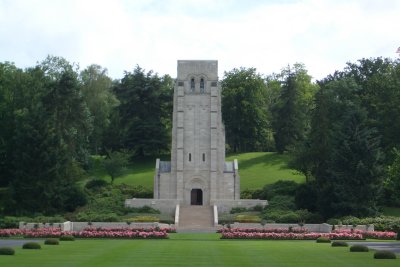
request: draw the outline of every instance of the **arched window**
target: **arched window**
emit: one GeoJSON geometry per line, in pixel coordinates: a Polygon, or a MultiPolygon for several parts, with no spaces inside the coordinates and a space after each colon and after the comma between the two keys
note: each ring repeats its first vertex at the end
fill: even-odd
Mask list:
{"type": "Polygon", "coordinates": [[[201,78],[200,83],[200,92],[203,93],[204,93],[204,80],[205,79],[201,78]]]}
{"type": "Polygon", "coordinates": [[[191,162],[191,153],[189,153],[189,162],[191,162]]]}
{"type": "Polygon", "coordinates": [[[203,162],[205,162],[205,153],[203,153],[202,156],[203,162]]]}
{"type": "Polygon", "coordinates": [[[190,88],[193,93],[195,90],[195,81],[193,77],[191,80],[190,88]]]}

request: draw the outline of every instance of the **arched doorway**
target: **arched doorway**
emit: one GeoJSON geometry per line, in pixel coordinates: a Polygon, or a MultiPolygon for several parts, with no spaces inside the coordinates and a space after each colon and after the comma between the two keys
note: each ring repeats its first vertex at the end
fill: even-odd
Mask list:
{"type": "Polygon", "coordinates": [[[191,192],[191,205],[203,205],[203,193],[202,189],[192,189],[191,192]]]}

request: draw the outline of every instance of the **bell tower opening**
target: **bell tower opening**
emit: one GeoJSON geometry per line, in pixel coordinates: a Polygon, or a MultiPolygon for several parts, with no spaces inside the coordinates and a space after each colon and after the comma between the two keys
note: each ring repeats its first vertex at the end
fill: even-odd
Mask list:
{"type": "Polygon", "coordinates": [[[192,189],[191,192],[191,205],[203,205],[203,193],[202,189],[192,189]]]}

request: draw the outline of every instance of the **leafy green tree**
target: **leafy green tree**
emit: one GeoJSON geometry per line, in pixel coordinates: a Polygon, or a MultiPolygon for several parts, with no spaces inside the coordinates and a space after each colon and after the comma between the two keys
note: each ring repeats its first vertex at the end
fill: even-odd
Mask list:
{"type": "Polygon", "coordinates": [[[24,73],[13,64],[8,62],[0,63],[0,135],[0,187],[7,186],[12,177],[12,152],[13,150],[11,141],[13,137],[15,125],[14,114],[15,105],[17,105],[16,99],[18,95],[18,89],[21,85],[20,81],[24,79],[24,73]]]}
{"type": "Polygon", "coordinates": [[[92,117],[93,126],[93,130],[89,138],[90,146],[92,153],[98,154],[100,149],[103,147],[104,137],[105,131],[110,124],[111,115],[112,109],[116,107],[119,103],[112,91],[112,81],[107,75],[107,70],[98,65],[91,65],[80,73],[80,78],[82,82],[82,94],[92,117]]]}
{"type": "Polygon", "coordinates": [[[342,216],[350,214],[359,217],[372,216],[376,214],[377,210],[379,196],[382,188],[383,169],[382,160],[383,160],[379,140],[374,129],[367,126],[367,120],[366,111],[355,107],[354,109],[346,113],[343,121],[339,123],[337,132],[334,138],[334,147],[328,171],[328,182],[321,191],[320,199],[327,199],[327,195],[332,197],[329,207],[324,207],[323,212],[327,215],[342,216]]]}
{"type": "Polygon", "coordinates": [[[310,127],[309,115],[313,106],[312,100],[314,96],[317,86],[311,83],[311,78],[302,64],[295,64],[293,68],[289,67],[283,70],[280,76],[283,80],[280,93],[278,97],[271,107],[272,119],[272,126],[274,133],[275,146],[278,153],[282,153],[288,149],[292,150],[301,142],[305,139],[306,132],[310,127]]]}
{"type": "Polygon", "coordinates": [[[126,168],[128,164],[129,156],[129,154],[125,152],[115,151],[108,151],[107,153],[107,157],[104,161],[104,167],[107,173],[111,178],[111,183],[112,185],[115,179],[115,178],[122,174],[126,168]]]}
{"type": "Polygon", "coordinates": [[[12,179],[9,184],[10,196],[6,210],[11,213],[18,214],[31,214],[38,211],[46,214],[50,214],[62,211],[72,211],[76,206],[84,204],[85,200],[81,191],[77,188],[76,179],[73,175],[74,165],[73,159],[68,151],[68,146],[60,134],[65,129],[57,129],[56,115],[48,110],[48,97],[52,92],[52,88],[58,84],[46,75],[39,67],[25,71],[20,79],[16,94],[18,100],[22,102],[24,106],[18,106],[22,103],[14,103],[14,119],[13,138],[9,140],[12,144],[12,179]]]}
{"type": "MultiPolygon", "coordinates": [[[[140,156],[157,153],[168,150],[170,141],[170,129],[172,113],[172,104],[173,80],[167,75],[160,78],[151,71],[147,72],[137,66],[132,73],[126,72],[121,82],[116,85],[114,89],[120,102],[118,109],[119,118],[114,121],[119,123],[122,131],[123,147],[133,151],[140,156]]],[[[114,125],[109,126],[114,128],[114,125]]]]}
{"type": "Polygon", "coordinates": [[[389,205],[390,206],[400,206],[400,151],[397,149],[393,149],[394,158],[393,163],[388,166],[388,171],[384,181],[384,198],[385,204],[389,205]]]}
{"type": "MultiPolygon", "coordinates": [[[[390,151],[394,148],[400,148],[400,142],[399,136],[400,128],[400,90],[398,89],[400,86],[400,58],[395,61],[387,58],[373,58],[369,59],[362,59],[355,63],[348,63],[346,69],[339,75],[352,77],[360,87],[362,89],[357,93],[361,100],[362,106],[366,108],[368,112],[368,122],[371,126],[376,128],[382,137],[382,147],[384,151],[390,151]]],[[[392,155],[389,153],[385,163],[389,164],[393,160],[392,155]]]]}
{"type": "Polygon", "coordinates": [[[44,101],[46,112],[52,114],[52,122],[58,138],[66,147],[69,159],[77,161],[87,166],[89,157],[88,146],[88,139],[92,130],[92,118],[89,110],[82,96],[80,85],[78,81],[77,73],[70,70],[65,70],[60,76],[59,80],[51,82],[48,93],[46,95],[44,101]]]}
{"type": "Polygon", "coordinates": [[[234,152],[258,151],[263,150],[267,141],[269,128],[268,127],[266,100],[266,86],[263,77],[257,73],[255,68],[241,68],[239,69],[234,69],[224,74],[224,78],[222,82],[222,114],[224,123],[226,127],[226,134],[227,142],[234,152]]]}

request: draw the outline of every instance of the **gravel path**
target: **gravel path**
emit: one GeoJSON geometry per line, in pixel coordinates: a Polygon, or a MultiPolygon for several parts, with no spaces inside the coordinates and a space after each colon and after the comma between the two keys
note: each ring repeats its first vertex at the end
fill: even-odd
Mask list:
{"type": "Polygon", "coordinates": [[[39,239],[33,240],[23,239],[17,240],[19,239],[0,239],[0,247],[12,247],[21,246],[26,243],[29,242],[41,242],[44,240],[37,240],[39,239]]]}
{"type": "Polygon", "coordinates": [[[374,250],[386,250],[391,251],[395,253],[400,253],[400,242],[348,242],[348,244],[352,245],[357,244],[361,244],[366,246],[374,250]]]}

